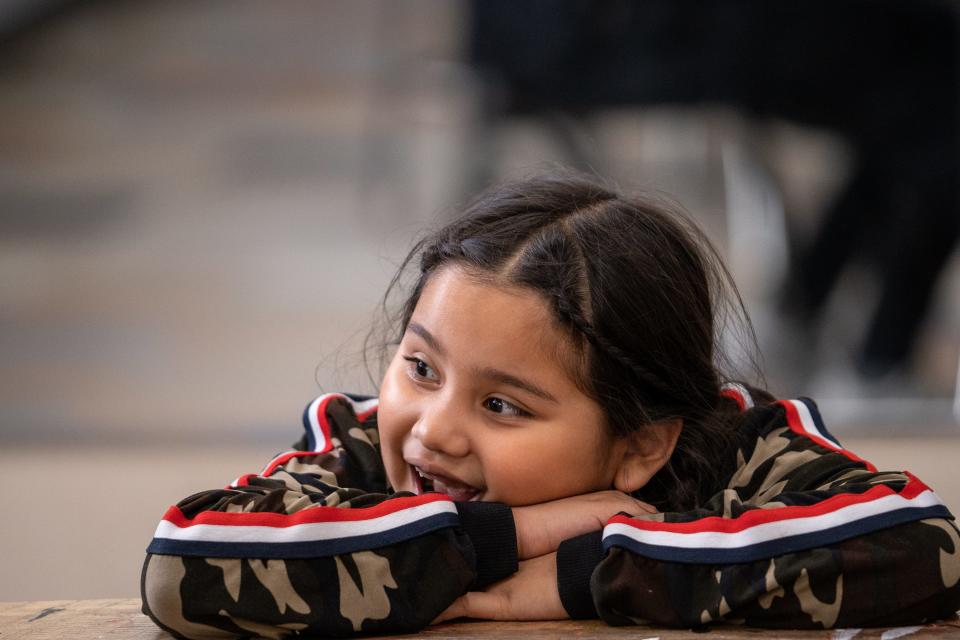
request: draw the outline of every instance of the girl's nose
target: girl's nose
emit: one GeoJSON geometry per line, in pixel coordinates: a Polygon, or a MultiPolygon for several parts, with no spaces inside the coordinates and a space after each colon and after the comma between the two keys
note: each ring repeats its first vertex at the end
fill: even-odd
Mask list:
{"type": "Polygon", "coordinates": [[[462,457],[467,455],[470,450],[468,434],[463,426],[464,410],[458,409],[450,402],[438,398],[432,402],[430,406],[422,412],[413,428],[412,433],[420,442],[427,449],[453,457],[462,457]]]}

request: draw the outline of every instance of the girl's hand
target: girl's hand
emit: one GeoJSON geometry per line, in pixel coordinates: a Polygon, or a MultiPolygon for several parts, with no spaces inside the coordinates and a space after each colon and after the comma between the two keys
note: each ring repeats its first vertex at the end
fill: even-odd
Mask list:
{"type": "Polygon", "coordinates": [[[655,508],[620,491],[608,490],[575,496],[540,504],[513,508],[513,512],[517,534],[518,555],[520,559],[538,558],[556,550],[562,541],[588,532],[601,530],[609,518],[621,512],[633,515],[656,512],[655,508]]]}
{"type": "Polygon", "coordinates": [[[488,587],[486,591],[468,592],[456,600],[452,605],[433,621],[434,624],[461,617],[495,620],[552,620],[569,618],[559,596],[557,581],[556,553],[552,552],[536,558],[520,562],[519,569],[515,574],[488,587]]]}

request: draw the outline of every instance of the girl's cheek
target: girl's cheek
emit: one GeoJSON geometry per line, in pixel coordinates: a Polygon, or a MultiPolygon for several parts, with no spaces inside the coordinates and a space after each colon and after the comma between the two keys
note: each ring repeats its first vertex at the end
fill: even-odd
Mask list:
{"type": "Polygon", "coordinates": [[[403,485],[405,479],[401,473],[404,466],[402,455],[402,440],[390,426],[391,422],[387,419],[379,425],[381,438],[381,455],[387,475],[387,480],[394,489],[399,490],[408,488],[403,485]]]}
{"type": "Polygon", "coordinates": [[[405,403],[402,394],[391,375],[393,366],[384,378],[381,388],[378,416],[378,425],[381,441],[381,454],[390,484],[396,489],[409,488],[402,485],[408,480],[405,473],[406,467],[402,457],[402,450],[405,433],[404,424],[409,407],[409,403],[405,403]]]}

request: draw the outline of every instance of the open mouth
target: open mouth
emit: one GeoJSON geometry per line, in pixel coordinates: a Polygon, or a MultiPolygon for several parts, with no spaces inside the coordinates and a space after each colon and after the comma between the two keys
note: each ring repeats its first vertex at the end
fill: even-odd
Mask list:
{"type": "Polygon", "coordinates": [[[442,493],[448,496],[454,501],[459,502],[478,500],[481,493],[480,489],[454,480],[438,474],[425,472],[418,467],[410,465],[414,481],[415,490],[418,495],[428,492],[442,493]]]}

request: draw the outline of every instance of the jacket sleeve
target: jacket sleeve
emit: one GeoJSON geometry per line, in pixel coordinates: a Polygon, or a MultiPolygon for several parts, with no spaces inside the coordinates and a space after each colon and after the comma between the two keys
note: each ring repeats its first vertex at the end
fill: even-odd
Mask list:
{"type": "Polygon", "coordinates": [[[752,410],[759,427],[751,430],[756,439],[737,450],[737,468],[725,489],[696,511],[636,517],[614,516],[600,533],[564,541],[558,552],[558,583],[564,604],[572,617],[599,616],[612,625],[648,622],[677,627],[694,627],[718,621],[777,628],[811,628],[889,626],[918,623],[952,616],[960,606],[960,536],[949,511],[929,488],[909,472],[883,473],[845,449],[826,431],[811,400],[788,400],[752,410]]]}
{"type": "Polygon", "coordinates": [[[242,476],[225,488],[193,494],[167,510],[149,546],[141,577],[143,609],[158,625],[177,636],[190,638],[277,637],[299,633],[328,636],[348,636],[360,632],[411,631],[424,627],[466,590],[481,588],[517,570],[516,537],[511,509],[499,503],[454,503],[444,494],[389,493],[379,451],[375,401],[330,393],[309,404],[304,416],[305,435],[294,450],[276,456],[261,473],[242,476]]]}

